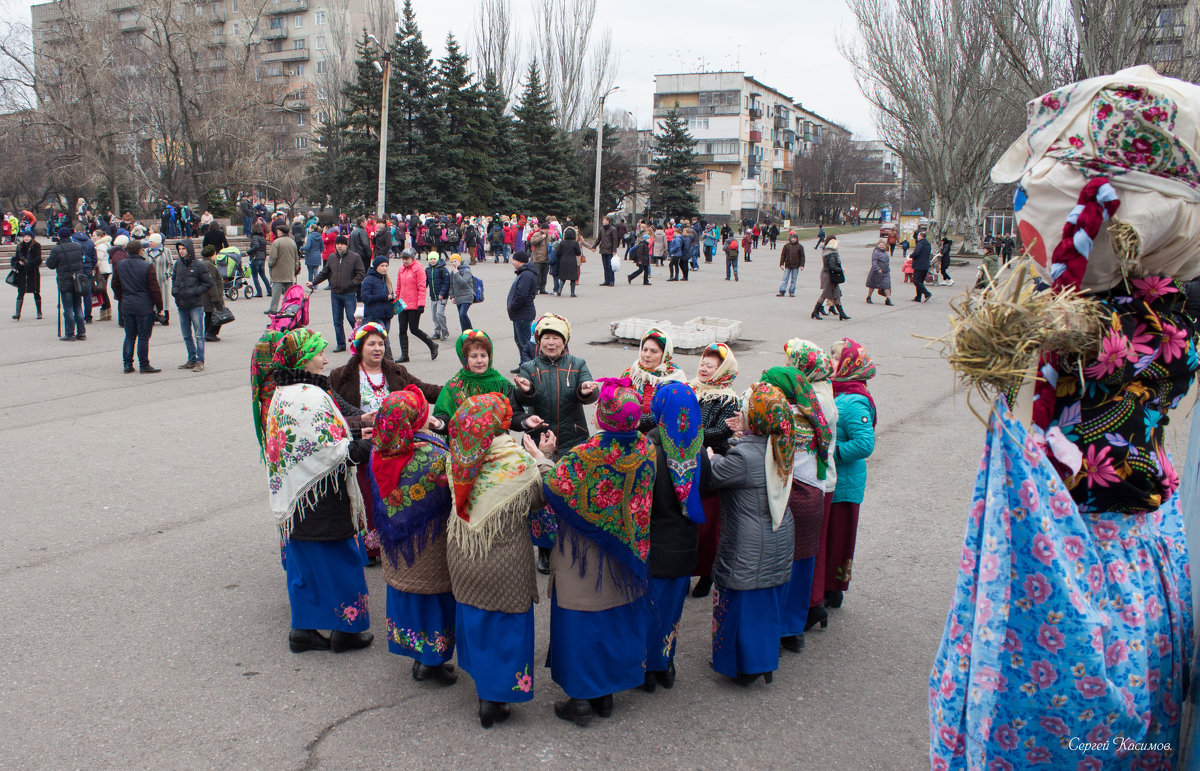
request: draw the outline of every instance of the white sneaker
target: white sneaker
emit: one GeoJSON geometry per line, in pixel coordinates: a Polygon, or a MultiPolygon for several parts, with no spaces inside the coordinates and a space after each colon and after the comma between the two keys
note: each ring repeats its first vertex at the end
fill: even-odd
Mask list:
{"type": "Polygon", "coordinates": [[[948,286],[953,286],[955,282],[953,281],[955,280],[951,279],[947,281],[945,281],[943,285],[948,286]]]}

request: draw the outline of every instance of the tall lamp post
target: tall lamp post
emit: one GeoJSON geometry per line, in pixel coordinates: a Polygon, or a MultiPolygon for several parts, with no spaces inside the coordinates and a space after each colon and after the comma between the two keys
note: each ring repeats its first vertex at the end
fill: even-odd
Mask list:
{"type": "MultiPolygon", "coordinates": [[[[391,51],[381,43],[373,34],[369,34],[368,39],[378,47],[382,53],[382,66],[378,60],[374,64],[376,68],[382,75],[381,119],[380,124],[380,141],[378,166],[376,217],[382,219],[385,214],[386,158],[387,148],[389,103],[390,103],[390,75],[391,51]]],[[[416,36],[410,36],[400,41],[401,45],[414,40],[416,36]]]]}
{"type": "Polygon", "coordinates": [[[592,235],[593,239],[599,237],[600,225],[600,192],[604,126],[604,105],[606,97],[620,88],[615,86],[602,95],[599,99],[599,110],[596,137],[596,160],[594,186],[593,229],[592,235]]]}

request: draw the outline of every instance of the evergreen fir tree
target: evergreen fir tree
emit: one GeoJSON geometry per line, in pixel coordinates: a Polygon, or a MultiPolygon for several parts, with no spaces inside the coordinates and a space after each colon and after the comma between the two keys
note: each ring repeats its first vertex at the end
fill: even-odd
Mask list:
{"type": "Polygon", "coordinates": [[[328,144],[318,157],[318,169],[333,176],[333,201],[338,208],[353,211],[373,210],[375,205],[382,89],[382,80],[372,63],[378,60],[378,51],[364,36],[357,44],[356,79],[344,86],[345,109],[342,120],[336,126],[339,153],[336,163],[331,163],[328,144]]]}
{"type": "Polygon", "coordinates": [[[654,212],[662,212],[669,217],[696,217],[699,213],[697,206],[698,199],[693,191],[697,176],[702,169],[696,158],[695,140],[687,130],[685,122],[679,115],[677,102],[661,125],[661,132],[655,135],[652,146],[650,185],[650,209],[654,212]]]}
{"type": "Polygon", "coordinates": [[[398,38],[392,49],[392,93],[389,118],[391,133],[388,156],[388,212],[410,211],[417,207],[425,211],[437,203],[428,173],[431,164],[430,143],[436,141],[438,117],[432,93],[435,75],[429,49],[423,42],[411,0],[404,1],[398,38]]]}
{"type": "Polygon", "coordinates": [[[490,70],[485,74],[482,97],[485,120],[490,137],[489,160],[491,175],[490,197],[486,201],[487,212],[507,215],[522,210],[526,207],[523,197],[527,187],[527,170],[522,161],[523,153],[518,152],[513,118],[507,113],[507,99],[495,73],[490,70]]]}
{"type": "Polygon", "coordinates": [[[541,79],[540,69],[535,58],[530,64],[520,104],[515,110],[517,118],[517,132],[525,167],[529,175],[526,197],[526,209],[535,216],[557,215],[560,219],[568,216],[579,218],[587,212],[576,184],[576,177],[568,172],[568,156],[565,139],[554,123],[554,113],[541,79]]]}
{"type": "Polygon", "coordinates": [[[468,86],[471,77],[467,71],[468,57],[462,53],[453,35],[448,33],[445,56],[438,62],[434,100],[439,122],[438,131],[430,143],[432,150],[427,174],[434,196],[433,207],[448,211],[481,212],[490,200],[490,160],[488,146],[491,139],[490,122],[483,109],[481,93],[475,86],[468,86]]]}

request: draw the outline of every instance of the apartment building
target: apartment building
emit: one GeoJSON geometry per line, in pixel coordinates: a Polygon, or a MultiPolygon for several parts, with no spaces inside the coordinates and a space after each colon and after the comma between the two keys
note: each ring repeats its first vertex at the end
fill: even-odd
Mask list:
{"type": "Polygon", "coordinates": [[[778,89],[769,86],[743,72],[706,72],[657,75],[654,99],[655,131],[671,109],[677,108],[697,142],[697,150],[704,172],[697,184],[701,212],[707,219],[719,221],[749,218],[787,220],[796,216],[798,207],[793,182],[793,169],[795,154],[807,150],[823,131],[838,131],[850,135],[847,130],[809,110],[778,89]]]}
{"type": "MultiPolygon", "coordinates": [[[[369,0],[197,0],[191,5],[177,5],[176,14],[187,13],[206,18],[211,26],[211,43],[207,45],[199,66],[217,71],[227,69],[226,50],[230,41],[251,46],[257,58],[257,77],[278,83],[280,94],[279,104],[262,129],[275,137],[276,150],[301,157],[316,145],[316,124],[331,90],[340,87],[330,79],[329,73],[349,71],[344,62],[355,59],[354,43],[369,24],[371,14],[386,4],[373,3],[368,11],[369,0]]],[[[140,0],[76,0],[77,9],[94,3],[96,11],[112,14],[117,30],[132,37],[148,28],[147,11],[140,0]]],[[[35,68],[39,59],[39,49],[54,42],[64,17],[56,1],[32,5],[31,9],[35,68]]],[[[389,29],[394,25],[394,17],[383,26],[389,29]]]]}

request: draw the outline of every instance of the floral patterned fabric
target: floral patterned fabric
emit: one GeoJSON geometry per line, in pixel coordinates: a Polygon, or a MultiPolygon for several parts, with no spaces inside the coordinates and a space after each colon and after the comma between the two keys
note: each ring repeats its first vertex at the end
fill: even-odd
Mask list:
{"type": "Polygon", "coordinates": [[[644,333],[639,344],[639,348],[649,338],[658,343],[663,350],[663,356],[658,366],[652,369],[647,369],[641,365],[640,359],[636,361],[622,373],[621,377],[630,379],[631,387],[636,391],[643,416],[649,418],[654,391],[662,384],[668,382],[686,382],[687,378],[683,371],[673,363],[673,344],[668,334],[660,330],[653,328],[644,333]]]}
{"type": "Polygon", "coordinates": [[[1190,581],[1186,571],[1187,555],[1174,498],[1155,511],[1129,516],[1103,510],[1081,511],[1037,443],[1013,416],[1002,398],[997,400],[978,474],[953,602],[930,678],[930,756],[933,769],[1014,769],[1038,765],[1056,769],[1169,768],[1176,761],[1186,665],[1191,653],[1190,581]]]}
{"type": "Polygon", "coordinates": [[[1066,468],[1061,459],[1055,459],[1074,501],[1085,511],[1104,511],[1127,514],[1147,514],[1160,508],[1178,488],[1179,481],[1163,442],[1168,410],[1176,406],[1189,389],[1199,363],[1194,322],[1184,311],[1185,298],[1182,285],[1166,277],[1148,276],[1131,280],[1132,293],[1118,289],[1097,297],[1111,313],[1098,355],[1091,361],[1062,361],[1054,372],[1056,401],[1049,429],[1058,428],[1083,456],[1078,470],[1066,468]]]}
{"type": "Polygon", "coordinates": [[[701,402],[722,398],[737,399],[737,394],[731,387],[738,374],[738,367],[737,360],[729,346],[724,343],[715,343],[708,345],[701,357],[712,356],[720,357],[721,363],[707,381],[702,380],[698,377],[689,383],[701,402]]]}
{"type": "Polygon", "coordinates": [[[282,536],[287,538],[294,526],[325,492],[326,485],[345,485],[350,498],[355,523],[361,528],[365,524],[363,503],[349,458],[350,433],[344,417],[328,394],[316,385],[304,383],[277,388],[273,396],[266,427],[265,449],[267,460],[271,508],[282,536]]]}
{"type": "Polygon", "coordinates": [[[410,385],[400,391],[387,396],[377,411],[372,439],[374,447],[371,460],[371,467],[381,495],[385,498],[391,495],[405,467],[412,459],[415,447],[414,434],[424,427],[430,412],[429,404],[417,386],[410,385]]]}
{"type": "Polygon", "coordinates": [[[772,367],[762,373],[760,380],[779,388],[793,407],[797,415],[795,430],[797,451],[802,451],[816,456],[819,479],[825,480],[830,446],[833,439],[833,428],[824,415],[814,390],[801,370],[793,367],[772,367]]]}
{"type": "Polygon", "coordinates": [[[434,414],[450,419],[470,397],[490,393],[509,394],[510,385],[503,375],[492,366],[492,343],[487,334],[481,330],[469,329],[462,333],[456,341],[456,352],[463,367],[443,387],[434,406],[434,414]],[[489,367],[482,373],[473,373],[468,367],[464,345],[472,340],[485,344],[489,359],[489,367]]]}
{"type": "MultiPolygon", "coordinates": [[[[386,497],[382,495],[377,476],[373,491],[379,497],[374,500],[375,528],[380,546],[394,565],[400,565],[399,557],[403,557],[405,564],[411,567],[424,548],[444,533],[447,520],[452,508],[452,496],[450,486],[450,454],[444,439],[431,433],[419,432],[413,438],[411,455],[402,468],[395,484],[386,497]]],[[[372,466],[379,451],[374,450],[372,457],[372,466]]]]}
{"type": "Polygon", "coordinates": [[[674,491],[686,516],[693,521],[700,523],[705,520],[700,498],[700,454],[703,449],[703,428],[699,402],[690,387],[681,383],[670,383],[659,389],[652,402],[652,414],[659,427],[662,444],[674,491]]]}
{"type": "Polygon", "coordinates": [[[455,630],[456,604],[452,593],[420,594],[405,592],[388,585],[386,592],[386,635],[389,652],[410,657],[427,666],[437,666],[445,663],[453,656],[455,645],[455,630]]]}
{"type": "Polygon", "coordinates": [[[791,408],[784,394],[775,386],[760,382],[748,389],[744,397],[743,412],[750,432],[769,438],[769,450],[766,454],[766,477],[768,500],[772,521],[773,529],[777,530],[782,522],[791,488],[793,463],[795,452],[795,419],[791,408]]]}
{"type": "Polygon", "coordinates": [[[626,378],[600,378],[595,381],[600,389],[596,413],[596,420],[600,430],[618,432],[631,431],[638,427],[641,414],[641,409],[636,392],[632,390],[630,381],[626,378]]]}
{"type": "Polygon", "coordinates": [[[876,375],[876,366],[860,344],[849,338],[844,338],[840,341],[844,346],[839,356],[832,379],[834,395],[847,394],[857,394],[865,397],[871,405],[872,417],[872,425],[876,425],[878,412],[874,401],[865,383],[876,375]]]}
{"type": "Polygon", "coordinates": [[[281,543],[281,550],[291,611],[291,627],[295,629],[326,629],[353,632],[367,631],[370,627],[368,591],[356,538],[333,541],[304,541],[287,539],[281,543]]]}
{"type": "MultiPolygon", "coordinates": [[[[649,552],[650,509],[656,466],[656,456],[648,440],[635,431],[622,432],[602,432],[569,451],[543,477],[547,502],[559,519],[600,548],[602,559],[613,559],[622,567],[625,580],[617,582],[644,589],[648,576],[646,560],[649,552]]],[[[584,572],[585,565],[580,564],[580,574],[584,572]]],[[[573,558],[578,555],[573,544],[573,558]]]]}
{"type": "Polygon", "coordinates": [[[507,429],[512,417],[512,410],[508,400],[496,393],[486,393],[469,397],[453,415],[449,424],[450,447],[454,457],[453,470],[454,497],[457,515],[465,521],[469,520],[468,512],[473,488],[478,477],[493,439],[507,429]]]}
{"type": "Polygon", "coordinates": [[[800,338],[792,338],[785,343],[784,349],[789,365],[798,369],[802,372],[810,383],[814,383],[828,379],[833,376],[834,366],[828,355],[822,348],[811,342],[800,338]]]}
{"type": "Polygon", "coordinates": [[[286,333],[267,329],[256,344],[252,353],[250,365],[253,421],[260,448],[260,459],[266,463],[265,438],[265,428],[269,409],[276,386],[271,374],[275,349],[286,333]]]}

